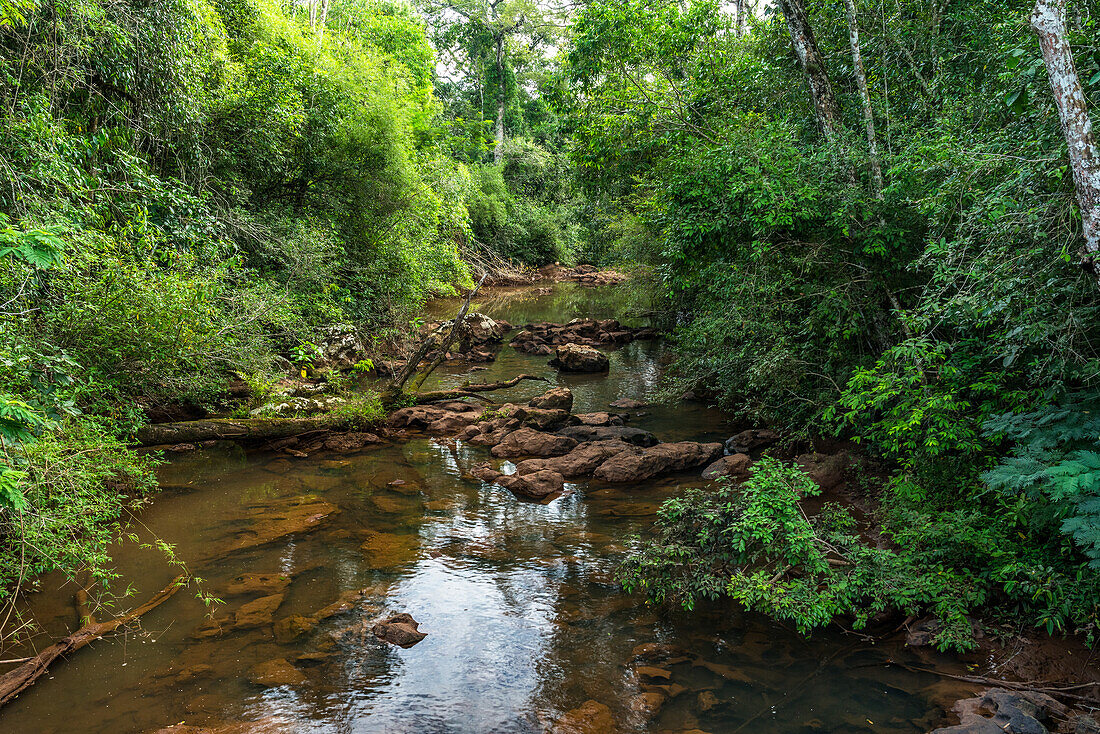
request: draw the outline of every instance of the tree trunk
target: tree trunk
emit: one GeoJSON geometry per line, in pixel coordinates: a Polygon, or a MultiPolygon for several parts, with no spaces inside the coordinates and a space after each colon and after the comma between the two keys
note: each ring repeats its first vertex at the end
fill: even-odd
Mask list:
{"type": "Polygon", "coordinates": [[[346,426],[348,419],[322,415],[316,417],[300,418],[211,419],[147,425],[140,428],[135,437],[140,446],[156,446],[224,439],[239,441],[265,440],[290,437],[321,430],[335,430],[346,426]]]}
{"type": "Polygon", "coordinates": [[[736,35],[739,37],[744,35],[744,20],[745,0],[736,0],[735,25],[736,35]]]}
{"type": "Polygon", "coordinates": [[[1037,0],[1031,19],[1031,25],[1038,34],[1042,52],[1067,145],[1083,227],[1085,245],[1082,254],[1082,266],[1091,272],[1097,273],[1096,259],[1100,249],[1100,160],[1084,93],[1074,62],[1071,48],[1067,37],[1065,0],[1037,0]]]}
{"type": "Polygon", "coordinates": [[[876,198],[882,201],[883,195],[884,181],[878,147],[872,105],[860,48],[859,33],[855,0],[846,0],[846,5],[849,28],[849,37],[853,63],[853,69],[862,101],[865,127],[868,145],[873,184],[876,198]]]}
{"type": "Polygon", "coordinates": [[[837,143],[839,139],[839,109],[823,58],[809,23],[806,12],[801,0],[778,0],[779,6],[787,21],[795,52],[800,62],[809,86],[816,116],[826,138],[831,143],[837,143]]]}
{"type": "Polygon", "coordinates": [[[503,153],[506,86],[504,75],[504,38],[502,34],[497,38],[496,47],[496,62],[498,81],[498,104],[494,135],[495,143],[493,154],[494,163],[499,165],[502,161],[503,153]]]}

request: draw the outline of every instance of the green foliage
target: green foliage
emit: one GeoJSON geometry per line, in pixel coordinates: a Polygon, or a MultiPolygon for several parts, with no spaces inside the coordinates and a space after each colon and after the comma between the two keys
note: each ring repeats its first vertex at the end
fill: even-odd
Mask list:
{"type": "Polygon", "coordinates": [[[892,609],[908,614],[933,613],[944,623],[935,643],[942,649],[973,647],[968,611],[985,597],[966,570],[954,569],[911,552],[904,553],[867,546],[859,536],[854,518],[843,508],[831,504],[811,519],[800,506],[800,501],[821,491],[801,470],[766,457],[755,464],[750,479],[739,486],[724,480],[716,490],[692,490],[663,504],[657,520],[658,537],[625,563],[620,576],[627,591],[642,590],[655,602],[673,601],[691,610],[699,600],[728,596],[747,609],[792,622],[804,635],[841,617],[852,617],[854,629],[862,629],[875,614],[892,609]]]}
{"type": "Polygon", "coordinates": [[[982,476],[989,486],[1007,495],[1029,498],[1031,522],[1040,533],[1055,522],[1063,534],[1071,538],[1081,553],[1088,557],[1092,568],[1100,570],[1100,453],[1096,450],[1100,431],[1100,396],[1090,393],[1070,396],[1056,405],[1049,405],[1032,412],[1000,415],[987,421],[984,426],[987,434],[1014,442],[1013,453],[982,476]]]}

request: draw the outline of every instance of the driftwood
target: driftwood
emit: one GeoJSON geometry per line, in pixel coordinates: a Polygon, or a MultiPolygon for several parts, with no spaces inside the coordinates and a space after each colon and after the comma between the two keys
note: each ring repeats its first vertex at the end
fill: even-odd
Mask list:
{"type": "Polygon", "coordinates": [[[932,674],[936,676],[969,683],[1020,691],[1033,691],[1043,693],[1051,696],[1094,705],[1100,704],[1100,698],[1074,694],[1069,691],[1093,687],[1100,687],[1100,682],[1061,686],[1044,681],[1035,681],[1029,682],[1000,679],[974,675],[958,675],[923,667],[908,665],[892,659],[888,663],[912,672],[932,674]]]}
{"type": "Polygon", "coordinates": [[[147,425],[140,428],[135,436],[140,446],[153,446],[224,439],[235,440],[264,440],[284,438],[320,430],[338,429],[345,427],[346,419],[323,415],[305,418],[210,419],[147,425]]]}
{"type": "MultiPolygon", "coordinates": [[[[383,396],[383,403],[389,405],[397,402],[397,397],[401,395],[405,384],[412,376],[421,363],[436,346],[433,338],[430,333],[420,344],[405,366],[395,377],[393,381],[383,396]]],[[[438,346],[439,355],[414,382],[414,390],[418,389],[429,374],[442,363],[443,357],[457,336],[460,330],[473,299],[489,273],[485,273],[477,284],[468,294],[444,342],[438,346]]]]}
{"type": "Polygon", "coordinates": [[[415,405],[425,404],[450,400],[454,400],[465,397],[479,397],[479,393],[494,391],[513,387],[522,381],[531,380],[547,382],[547,378],[526,374],[522,374],[512,379],[502,382],[467,385],[459,388],[424,393],[414,396],[415,405]]]}
{"type": "Polygon", "coordinates": [[[144,604],[127,613],[109,621],[89,624],[45,649],[18,668],[12,670],[0,677],[0,706],[7,704],[30,686],[40,677],[47,672],[50,665],[58,658],[80,649],[94,641],[139,618],[162,604],[174,595],[183,584],[186,576],[180,575],[144,604]]]}

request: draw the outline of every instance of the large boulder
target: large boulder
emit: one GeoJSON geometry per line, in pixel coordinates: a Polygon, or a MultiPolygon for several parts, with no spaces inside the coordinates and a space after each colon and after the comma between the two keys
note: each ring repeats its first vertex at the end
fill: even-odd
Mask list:
{"type": "Polygon", "coordinates": [[[639,448],[620,452],[610,458],[598,467],[594,473],[595,478],[613,483],[637,482],[661,475],[685,471],[708,465],[722,454],[722,444],[716,443],[677,442],[657,445],[649,448],[639,448]]]}
{"type": "Polygon", "coordinates": [[[579,444],[576,440],[565,436],[546,433],[529,428],[521,428],[506,435],[503,440],[492,448],[491,453],[496,458],[515,458],[525,456],[544,457],[559,456],[567,453],[579,444]]]}
{"type": "Polygon", "coordinates": [[[353,368],[357,363],[366,358],[367,351],[364,341],[355,328],[349,325],[334,325],[322,331],[319,342],[320,358],[321,363],[318,367],[341,370],[353,368]]]}
{"type": "Polygon", "coordinates": [[[566,387],[556,387],[546,392],[529,400],[529,405],[536,408],[552,410],[563,410],[567,412],[571,412],[573,407],[574,397],[570,389],[566,387]]]}
{"type": "Polygon", "coordinates": [[[581,443],[600,441],[621,441],[643,447],[656,446],[659,442],[655,435],[643,429],[621,426],[598,426],[578,425],[564,428],[557,431],[558,435],[569,437],[581,443]]]}
{"type": "MultiPolygon", "coordinates": [[[[477,312],[468,312],[465,317],[457,336],[459,352],[470,352],[480,348],[500,343],[509,326],[505,323],[496,321],[488,316],[477,312]]],[[[454,325],[454,319],[443,323],[432,332],[432,337],[436,344],[441,345],[450,333],[454,325]]]]}
{"type": "Polygon", "coordinates": [[[717,479],[721,477],[730,477],[740,480],[747,479],[750,474],[751,460],[748,455],[743,453],[724,456],[718,459],[703,470],[702,475],[703,479],[717,479]]]}
{"type": "Polygon", "coordinates": [[[604,372],[609,370],[609,357],[592,347],[570,343],[557,347],[554,358],[549,362],[550,366],[565,372],[590,373],[604,372]]]}
{"type": "Polygon", "coordinates": [[[527,498],[540,500],[562,491],[564,487],[564,478],[560,473],[549,470],[543,470],[524,475],[502,475],[496,480],[498,484],[518,495],[527,498]]]}
{"type": "Polygon", "coordinates": [[[608,440],[582,444],[563,456],[548,458],[538,458],[525,460],[517,465],[517,474],[525,475],[547,470],[556,472],[567,478],[589,476],[606,460],[620,452],[631,449],[631,445],[617,440],[608,440]]]}

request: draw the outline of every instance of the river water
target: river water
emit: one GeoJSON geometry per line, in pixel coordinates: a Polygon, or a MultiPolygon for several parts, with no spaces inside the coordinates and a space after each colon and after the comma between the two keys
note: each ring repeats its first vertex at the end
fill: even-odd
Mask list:
{"type": "MultiPolygon", "coordinates": [[[[626,552],[647,537],[659,502],[702,480],[689,475],[624,488],[588,483],[566,485],[572,492],[542,505],[462,475],[488,452],[450,439],[418,438],[349,454],[318,454],[301,460],[224,445],[174,457],[160,472],[166,491],[131,524],[139,538],[170,542],[207,591],[224,600],[213,615],[188,588],[145,617],[140,630],[97,642],[63,662],[0,714],[1,732],[120,734],[150,732],[180,722],[201,726],[262,719],[273,732],[543,732],[563,713],[593,699],[610,706],[621,732],[925,732],[936,723],[953,691],[936,678],[885,664],[891,659],[917,663],[916,654],[890,641],[875,643],[836,630],[805,639],[765,619],[718,604],[690,615],[654,609],[617,589],[613,573],[626,552]],[[379,643],[368,631],[374,619],[396,612],[412,613],[428,637],[410,649],[379,643]],[[270,621],[314,613],[356,589],[362,591],[343,613],[325,618],[294,640],[275,640],[270,621]],[[631,654],[637,644],[670,643],[685,651],[655,679],[640,678],[631,654]],[[307,532],[281,535],[263,523],[294,515],[296,506],[323,517],[307,532]],[[638,710],[636,697],[645,684],[664,684],[674,694],[652,719],[638,710]],[[259,597],[268,599],[255,624],[233,628],[236,612],[259,597]],[[287,678],[283,686],[254,683],[274,668],[287,678]]],[[[656,390],[667,348],[659,342],[636,342],[612,353],[609,376],[558,376],[541,358],[519,354],[507,346],[476,382],[535,372],[574,390],[576,412],[603,410],[617,398],[649,399],[656,390]]],[[[576,316],[620,317],[630,292],[562,283],[551,288],[492,291],[474,307],[518,324],[534,320],[565,321],[576,316]]],[[[664,440],[721,440],[732,432],[725,415],[694,401],[650,406],[629,424],[651,430],[664,440]]],[[[160,554],[129,541],[118,550],[119,567],[137,605],[178,573],[160,554]]],[[[49,634],[61,636],[76,625],[71,588],[47,578],[30,604],[49,634]]],[[[464,367],[442,368],[427,387],[456,385],[471,378],[464,367]]],[[[548,388],[533,381],[513,388],[506,396],[517,403],[548,388]]],[[[450,315],[456,304],[440,301],[428,315],[450,315]]],[[[919,662],[954,666],[925,652],[919,662]]],[[[50,642],[45,633],[34,640],[38,648],[50,642]]]]}

